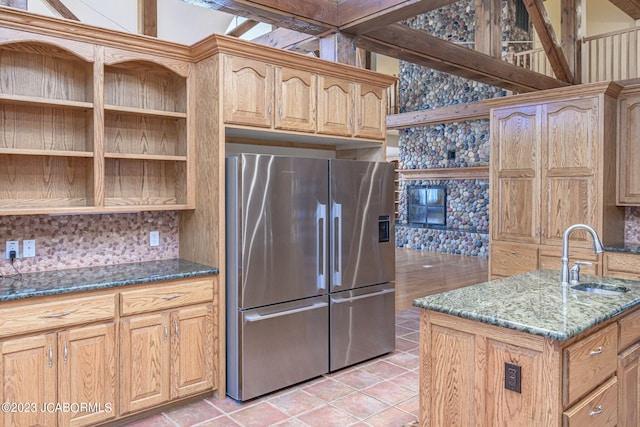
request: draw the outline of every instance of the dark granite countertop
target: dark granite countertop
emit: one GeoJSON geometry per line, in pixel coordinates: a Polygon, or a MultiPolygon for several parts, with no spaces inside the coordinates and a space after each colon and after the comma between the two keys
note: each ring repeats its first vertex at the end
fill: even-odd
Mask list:
{"type": "Polygon", "coordinates": [[[606,246],[604,247],[605,251],[623,252],[630,253],[635,253],[640,254],[640,244],[635,244],[625,243],[624,246],[620,247],[614,247],[606,246]]]}
{"type": "Polygon", "coordinates": [[[640,282],[591,275],[581,274],[581,283],[594,282],[629,287],[629,292],[617,295],[604,295],[575,290],[568,288],[563,291],[560,281],[560,271],[540,270],[532,272],[492,281],[466,287],[417,299],[413,302],[414,306],[506,328],[563,341],[573,337],[640,304],[640,282]]]}
{"type": "Polygon", "coordinates": [[[213,274],[218,274],[218,269],[204,265],[180,259],[163,260],[70,269],[43,272],[27,273],[20,275],[5,276],[0,279],[0,301],[6,301],[19,299],[93,290],[159,281],[187,278],[213,274]]]}

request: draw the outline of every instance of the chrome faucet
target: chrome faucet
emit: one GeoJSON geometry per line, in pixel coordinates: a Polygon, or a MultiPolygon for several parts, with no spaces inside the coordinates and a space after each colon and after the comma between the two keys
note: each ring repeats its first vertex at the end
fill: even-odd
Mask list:
{"type": "Polygon", "coordinates": [[[562,247],[561,268],[561,281],[562,285],[569,285],[569,269],[568,265],[569,257],[568,251],[569,247],[569,236],[575,229],[583,229],[587,231],[592,235],[593,241],[593,249],[596,254],[603,253],[604,249],[602,244],[595,230],[590,226],[582,224],[574,224],[566,229],[563,235],[562,247]]]}

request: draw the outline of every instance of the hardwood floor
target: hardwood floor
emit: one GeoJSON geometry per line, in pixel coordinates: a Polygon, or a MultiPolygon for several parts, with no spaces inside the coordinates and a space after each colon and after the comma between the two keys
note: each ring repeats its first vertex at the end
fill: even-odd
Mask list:
{"type": "Polygon", "coordinates": [[[396,287],[396,312],[402,311],[411,308],[414,299],[428,295],[487,281],[488,277],[488,259],[471,256],[452,255],[420,250],[401,248],[396,248],[396,277],[395,281],[396,287]]]}

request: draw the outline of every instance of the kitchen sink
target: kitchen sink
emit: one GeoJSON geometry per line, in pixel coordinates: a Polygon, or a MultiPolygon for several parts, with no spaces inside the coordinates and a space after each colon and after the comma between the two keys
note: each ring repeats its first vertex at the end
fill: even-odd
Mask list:
{"type": "Polygon", "coordinates": [[[571,286],[572,289],[599,294],[606,295],[618,295],[626,293],[630,290],[628,287],[617,285],[606,284],[600,283],[588,282],[571,286]]]}

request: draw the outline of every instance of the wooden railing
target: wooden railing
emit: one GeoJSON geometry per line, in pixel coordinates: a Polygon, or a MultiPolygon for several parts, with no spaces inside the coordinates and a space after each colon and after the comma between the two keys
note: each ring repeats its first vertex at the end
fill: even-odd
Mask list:
{"type": "Polygon", "coordinates": [[[640,70],[639,39],[640,27],[627,29],[584,38],[582,48],[583,79],[584,83],[611,80],[625,80],[639,77],[638,71],[640,70]]]}
{"type": "Polygon", "coordinates": [[[400,110],[399,105],[399,82],[396,80],[393,85],[387,89],[387,115],[393,115],[398,114],[400,110]]]}
{"type": "Polygon", "coordinates": [[[510,51],[507,55],[507,61],[516,65],[545,75],[553,77],[555,76],[550,63],[543,49],[541,48],[535,48],[537,49],[532,49],[515,53],[510,51]]]}
{"type": "MultiPolygon", "coordinates": [[[[640,77],[640,26],[637,27],[583,38],[581,47],[582,59],[582,83],[588,83],[612,80],[626,80],[640,77]]],[[[542,48],[538,48],[516,53],[510,53],[507,57],[510,63],[550,76],[554,75],[549,62],[542,48]]]]}

